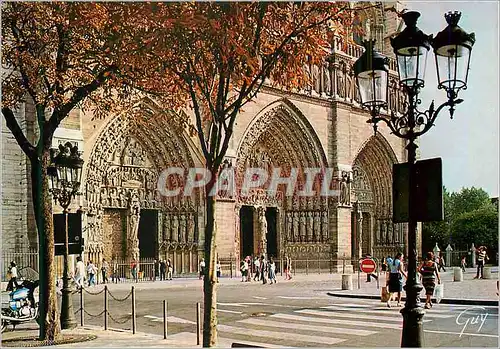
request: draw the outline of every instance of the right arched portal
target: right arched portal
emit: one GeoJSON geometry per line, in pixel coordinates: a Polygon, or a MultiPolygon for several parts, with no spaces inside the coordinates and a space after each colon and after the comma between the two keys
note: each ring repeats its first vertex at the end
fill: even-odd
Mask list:
{"type": "Polygon", "coordinates": [[[392,224],[392,165],[398,162],[395,154],[386,139],[381,134],[376,134],[369,139],[354,160],[352,167],[353,174],[352,193],[352,202],[358,202],[358,213],[353,208],[351,225],[352,243],[352,255],[362,257],[368,253],[379,258],[394,255],[397,251],[405,252],[407,228],[405,224],[392,224]]]}

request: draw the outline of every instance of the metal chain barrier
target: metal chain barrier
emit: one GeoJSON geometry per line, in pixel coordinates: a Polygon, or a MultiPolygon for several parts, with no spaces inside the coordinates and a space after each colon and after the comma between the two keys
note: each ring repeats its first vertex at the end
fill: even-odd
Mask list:
{"type": "Polygon", "coordinates": [[[124,324],[129,321],[130,321],[131,317],[131,315],[127,315],[127,318],[125,320],[121,321],[117,320],[108,312],[108,315],[110,319],[114,322],[118,324],[124,324]]]}
{"type": "Polygon", "coordinates": [[[132,293],[132,291],[129,292],[128,295],[123,298],[121,298],[121,299],[114,296],[113,296],[109,290],[109,288],[107,291],[109,296],[114,300],[120,302],[124,301],[131,297],[132,293]]]}
{"type": "Polygon", "coordinates": [[[84,313],[89,316],[92,317],[99,317],[103,315],[105,311],[106,310],[104,310],[98,314],[96,315],[89,313],[87,310],[83,309],[84,313]]]}
{"type": "Polygon", "coordinates": [[[93,293],[95,292],[91,292],[85,289],[85,288],[82,288],[87,294],[92,295],[98,295],[104,292],[105,290],[104,288],[100,291],[93,293]]]}

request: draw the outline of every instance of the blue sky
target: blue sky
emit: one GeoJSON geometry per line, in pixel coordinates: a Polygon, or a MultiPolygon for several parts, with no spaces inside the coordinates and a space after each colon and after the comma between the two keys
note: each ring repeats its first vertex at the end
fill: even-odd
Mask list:
{"type": "MultiPolygon", "coordinates": [[[[467,32],[476,33],[476,42],[473,48],[467,90],[460,93],[459,97],[465,100],[457,107],[452,121],[447,110],[442,111],[433,127],[420,138],[420,146],[421,158],[441,157],[443,161],[443,183],[450,191],[458,191],[463,187],[482,187],[492,196],[498,196],[499,174],[499,3],[495,1],[471,1],[467,2],[455,1],[404,1],[405,8],[421,12],[421,16],[417,25],[425,33],[435,35],[447,26],[443,15],[449,11],[461,11],[462,15],[459,25],[467,32]]],[[[428,108],[431,100],[435,99],[436,106],[445,100],[445,91],[437,89],[437,82],[434,56],[432,49],[428,57],[426,76],[426,85],[421,94],[422,108],[428,108]]]]}

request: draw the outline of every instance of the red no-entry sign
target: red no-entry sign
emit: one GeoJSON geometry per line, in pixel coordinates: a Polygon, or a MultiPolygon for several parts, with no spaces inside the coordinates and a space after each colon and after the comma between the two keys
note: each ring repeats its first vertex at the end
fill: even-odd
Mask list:
{"type": "Polygon", "coordinates": [[[365,258],[367,259],[363,259],[360,263],[360,268],[362,272],[370,274],[371,273],[373,273],[376,269],[376,264],[374,260],[369,258],[365,258]]]}

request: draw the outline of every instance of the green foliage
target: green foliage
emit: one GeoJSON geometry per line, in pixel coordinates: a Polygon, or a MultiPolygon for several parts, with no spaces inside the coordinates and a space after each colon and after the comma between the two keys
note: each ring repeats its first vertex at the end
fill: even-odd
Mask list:
{"type": "Polygon", "coordinates": [[[454,243],[462,249],[465,249],[473,243],[477,246],[484,245],[494,250],[498,245],[498,212],[495,206],[488,202],[479,208],[472,211],[460,214],[453,222],[451,229],[451,237],[454,243]]]}
{"type": "Polygon", "coordinates": [[[460,215],[467,212],[471,212],[491,203],[488,193],[482,189],[473,187],[471,188],[462,188],[459,193],[452,193],[451,196],[450,215],[454,218],[452,219],[457,219],[460,215]]]}
{"type": "Polygon", "coordinates": [[[498,244],[498,208],[491,201],[487,192],[480,188],[471,187],[473,188],[464,188],[458,193],[450,193],[443,189],[444,220],[440,222],[431,222],[423,223],[422,230],[422,250],[427,251],[432,250],[437,242],[441,249],[445,248],[448,244],[454,245],[458,248],[464,250],[468,249],[473,242],[476,246],[483,245],[495,250],[498,244]]]}

